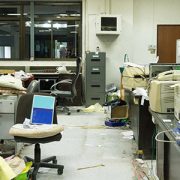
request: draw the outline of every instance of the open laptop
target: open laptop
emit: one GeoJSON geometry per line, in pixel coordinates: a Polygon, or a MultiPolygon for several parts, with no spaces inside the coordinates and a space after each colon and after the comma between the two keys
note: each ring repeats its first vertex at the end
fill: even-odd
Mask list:
{"type": "Polygon", "coordinates": [[[54,107],[55,101],[55,97],[49,96],[38,95],[34,95],[33,100],[31,114],[31,118],[30,120],[32,124],[51,124],[53,123],[54,107]]]}

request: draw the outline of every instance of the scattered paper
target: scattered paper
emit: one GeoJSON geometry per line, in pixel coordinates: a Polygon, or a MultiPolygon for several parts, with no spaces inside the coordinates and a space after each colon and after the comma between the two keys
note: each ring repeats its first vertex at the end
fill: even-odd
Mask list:
{"type": "Polygon", "coordinates": [[[16,177],[16,175],[5,160],[0,156],[0,180],[8,180],[12,179],[16,177]]]}
{"type": "Polygon", "coordinates": [[[126,139],[133,139],[133,131],[129,130],[131,131],[128,131],[122,132],[123,138],[126,139]]]}

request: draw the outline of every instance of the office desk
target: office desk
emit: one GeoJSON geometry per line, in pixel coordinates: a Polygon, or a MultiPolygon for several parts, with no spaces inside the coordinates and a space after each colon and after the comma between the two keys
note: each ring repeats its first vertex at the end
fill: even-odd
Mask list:
{"type": "MultiPolygon", "coordinates": [[[[180,147],[175,143],[170,143],[156,142],[156,154],[157,170],[157,174],[160,180],[176,180],[180,179],[179,176],[178,172],[180,169],[180,147]]],[[[176,119],[173,114],[164,114],[156,113],[150,110],[151,113],[154,118],[156,126],[157,132],[166,131],[165,133],[161,134],[158,138],[158,139],[175,141],[175,135],[172,131],[168,131],[175,127],[176,127],[177,120],[176,119]],[[167,119],[172,121],[170,122],[164,122],[164,120],[168,120],[167,119]]]]}
{"type": "MultiPolygon", "coordinates": [[[[152,155],[154,150],[153,148],[152,150],[152,137],[155,130],[155,126],[153,122],[152,121],[152,117],[149,111],[149,102],[148,100],[144,100],[144,104],[142,106],[141,104],[141,100],[142,96],[137,96],[131,91],[126,89],[125,92],[125,99],[128,104],[129,108],[129,113],[130,127],[132,128],[134,136],[135,141],[137,144],[137,146],[138,150],[142,150],[143,152],[143,158],[146,159],[152,159],[152,155]]],[[[153,156],[154,159],[156,157],[154,156],[153,156]]]]}
{"type": "Polygon", "coordinates": [[[9,133],[9,129],[14,125],[15,119],[15,104],[17,99],[17,95],[0,95],[0,139],[2,140],[9,139],[13,139],[13,136],[10,136],[9,133]]]}

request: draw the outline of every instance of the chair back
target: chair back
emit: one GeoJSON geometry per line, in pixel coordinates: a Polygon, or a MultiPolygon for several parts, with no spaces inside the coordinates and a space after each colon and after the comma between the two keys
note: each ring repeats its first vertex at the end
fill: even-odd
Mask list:
{"type": "Polygon", "coordinates": [[[77,80],[80,74],[81,70],[81,64],[82,62],[81,57],[78,57],[76,60],[76,73],[72,81],[72,86],[71,91],[72,97],[73,99],[76,95],[77,97],[77,93],[76,86],[77,80]]]}
{"type": "Polygon", "coordinates": [[[28,86],[27,89],[27,93],[35,93],[39,92],[40,82],[36,80],[32,80],[28,86]]]}
{"type": "MultiPolygon", "coordinates": [[[[20,96],[17,102],[17,104],[15,114],[15,124],[19,123],[23,123],[25,119],[26,118],[30,119],[31,115],[32,104],[33,102],[33,98],[35,94],[31,93],[27,94],[25,94],[20,96]]],[[[57,117],[56,108],[54,108],[53,124],[57,124],[57,117]]],[[[50,96],[50,94],[40,93],[36,93],[37,95],[50,96]]]]}

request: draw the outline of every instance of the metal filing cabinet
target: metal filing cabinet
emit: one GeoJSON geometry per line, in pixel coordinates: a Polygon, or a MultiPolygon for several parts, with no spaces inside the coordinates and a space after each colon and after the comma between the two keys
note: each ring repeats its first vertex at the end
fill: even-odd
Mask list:
{"type": "Polygon", "coordinates": [[[15,105],[17,98],[17,96],[13,95],[0,95],[0,139],[13,139],[13,137],[9,135],[9,131],[10,127],[14,125],[15,117],[15,105]]]}
{"type": "Polygon", "coordinates": [[[96,103],[100,103],[102,105],[105,101],[105,84],[106,80],[105,76],[106,70],[106,53],[104,52],[98,52],[100,53],[93,52],[89,52],[87,53],[86,53],[85,72],[85,96],[86,106],[92,105],[96,103]]]}

